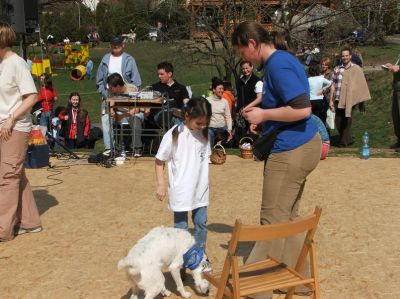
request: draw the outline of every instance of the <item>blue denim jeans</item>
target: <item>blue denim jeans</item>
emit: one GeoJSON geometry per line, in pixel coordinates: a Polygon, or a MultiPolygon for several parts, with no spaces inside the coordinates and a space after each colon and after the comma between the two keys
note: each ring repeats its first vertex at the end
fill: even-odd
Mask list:
{"type": "Polygon", "coordinates": [[[40,126],[43,126],[48,128],[50,123],[51,112],[50,111],[48,112],[42,112],[40,116],[40,126]]]}
{"type": "Polygon", "coordinates": [[[102,127],[103,135],[103,140],[105,149],[111,149],[111,145],[110,130],[110,121],[109,114],[103,114],[101,118],[102,127]]]}
{"type": "MultiPolygon", "coordinates": [[[[192,210],[192,221],[194,225],[194,237],[196,242],[200,247],[205,248],[207,235],[207,206],[202,207],[192,210]]],[[[188,230],[188,212],[174,212],[174,227],[177,228],[188,230]]]]}

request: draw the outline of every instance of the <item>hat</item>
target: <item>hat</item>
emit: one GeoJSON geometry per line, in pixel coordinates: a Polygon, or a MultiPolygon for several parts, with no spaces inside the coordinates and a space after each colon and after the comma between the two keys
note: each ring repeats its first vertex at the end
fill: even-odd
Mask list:
{"type": "Polygon", "coordinates": [[[113,45],[119,45],[123,43],[123,38],[120,36],[113,36],[110,41],[110,44],[113,45]]]}

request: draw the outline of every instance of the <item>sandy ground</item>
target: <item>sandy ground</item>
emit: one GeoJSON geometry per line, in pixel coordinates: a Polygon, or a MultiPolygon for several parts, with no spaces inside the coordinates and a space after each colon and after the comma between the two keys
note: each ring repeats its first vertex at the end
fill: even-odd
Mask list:
{"type": "MultiPolygon", "coordinates": [[[[154,226],[172,224],[172,214],[168,211],[166,203],[161,203],[154,199],[154,180],[153,159],[141,158],[135,161],[130,161],[123,166],[109,169],[93,165],[77,165],[85,162],[55,161],[59,174],[44,169],[28,170],[28,175],[33,186],[44,227],[43,233],[22,235],[10,242],[0,244],[0,298],[129,298],[129,284],[123,272],[117,272],[117,261],[127,253],[136,241],[154,226]],[[59,183],[46,177],[55,173],[59,183]]],[[[323,213],[316,239],[317,243],[322,299],[339,299],[400,298],[400,222],[399,179],[400,159],[372,159],[365,161],[355,158],[328,158],[319,165],[309,178],[302,201],[301,210],[303,214],[311,213],[316,205],[321,205],[323,213]]],[[[209,209],[209,230],[207,250],[214,269],[218,269],[222,266],[233,223],[236,218],[241,218],[244,223],[253,224],[258,223],[263,164],[229,155],[226,165],[211,167],[211,203],[209,209]]],[[[167,286],[176,293],[171,277],[166,273],[167,286]]],[[[187,289],[194,288],[189,279],[187,289]]]]}

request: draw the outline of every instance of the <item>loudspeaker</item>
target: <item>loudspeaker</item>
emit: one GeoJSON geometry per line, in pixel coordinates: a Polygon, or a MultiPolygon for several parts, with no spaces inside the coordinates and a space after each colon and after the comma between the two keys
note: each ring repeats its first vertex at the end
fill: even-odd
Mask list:
{"type": "Polygon", "coordinates": [[[39,26],[39,15],[38,4],[38,0],[24,0],[25,23],[25,29],[26,33],[33,33],[39,26]]]}
{"type": "Polygon", "coordinates": [[[33,33],[38,26],[39,22],[38,11],[38,0],[0,0],[1,6],[1,14],[0,18],[8,22],[16,33],[33,33]]]}
{"type": "Polygon", "coordinates": [[[24,4],[24,0],[6,0],[2,2],[2,11],[4,16],[11,26],[16,33],[25,33],[25,19],[24,4]]]}

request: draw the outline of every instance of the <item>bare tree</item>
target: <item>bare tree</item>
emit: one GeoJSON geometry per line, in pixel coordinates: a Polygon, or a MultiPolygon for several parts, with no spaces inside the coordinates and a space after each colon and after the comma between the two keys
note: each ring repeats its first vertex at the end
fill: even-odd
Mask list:
{"type": "Polygon", "coordinates": [[[187,1],[186,9],[190,12],[191,23],[190,21],[191,40],[184,43],[179,43],[178,49],[187,53],[186,58],[190,59],[190,63],[215,67],[220,77],[229,80],[233,77],[238,80],[237,66],[240,61],[230,43],[230,36],[233,30],[241,21],[248,20],[256,21],[264,25],[269,30],[284,31],[290,47],[299,43],[338,43],[346,41],[354,27],[367,27],[371,35],[379,35],[382,30],[383,19],[391,12],[396,15],[395,3],[399,0],[338,0],[334,1],[308,0],[286,0],[274,1],[252,0],[231,0],[207,1],[208,5],[203,5],[204,1],[198,0],[187,1]],[[365,20],[369,20],[368,26],[364,26],[365,20]]]}
{"type": "Polygon", "coordinates": [[[306,31],[310,24],[319,24],[326,20],[331,19],[343,12],[330,9],[319,15],[317,14],[310,19],[310,13],[318,7],[321,1],[282,0],[277,4],[268,4],[272,1],[252,0],[244,0],[240,1],[230,0],[223,0],[221,1],[213,1],[215,6],[201,6],[201,1],[193,1],[187,8],[191,14],[191,41],[179,44],[179,49],[191,55],[186,56],[193,63],[202,65],[215,66],[220,77],[230,81],[233,76],[236,81],[239,75],[237,71],[237,67],[240,61],[230,43],[230,36],[234,29],[241,21],[248,20],[257,21],[265,25],[267,29],[271,30],[284,31],[288,38],[289,43],[299,36],[301,31],[306,31]]]}

